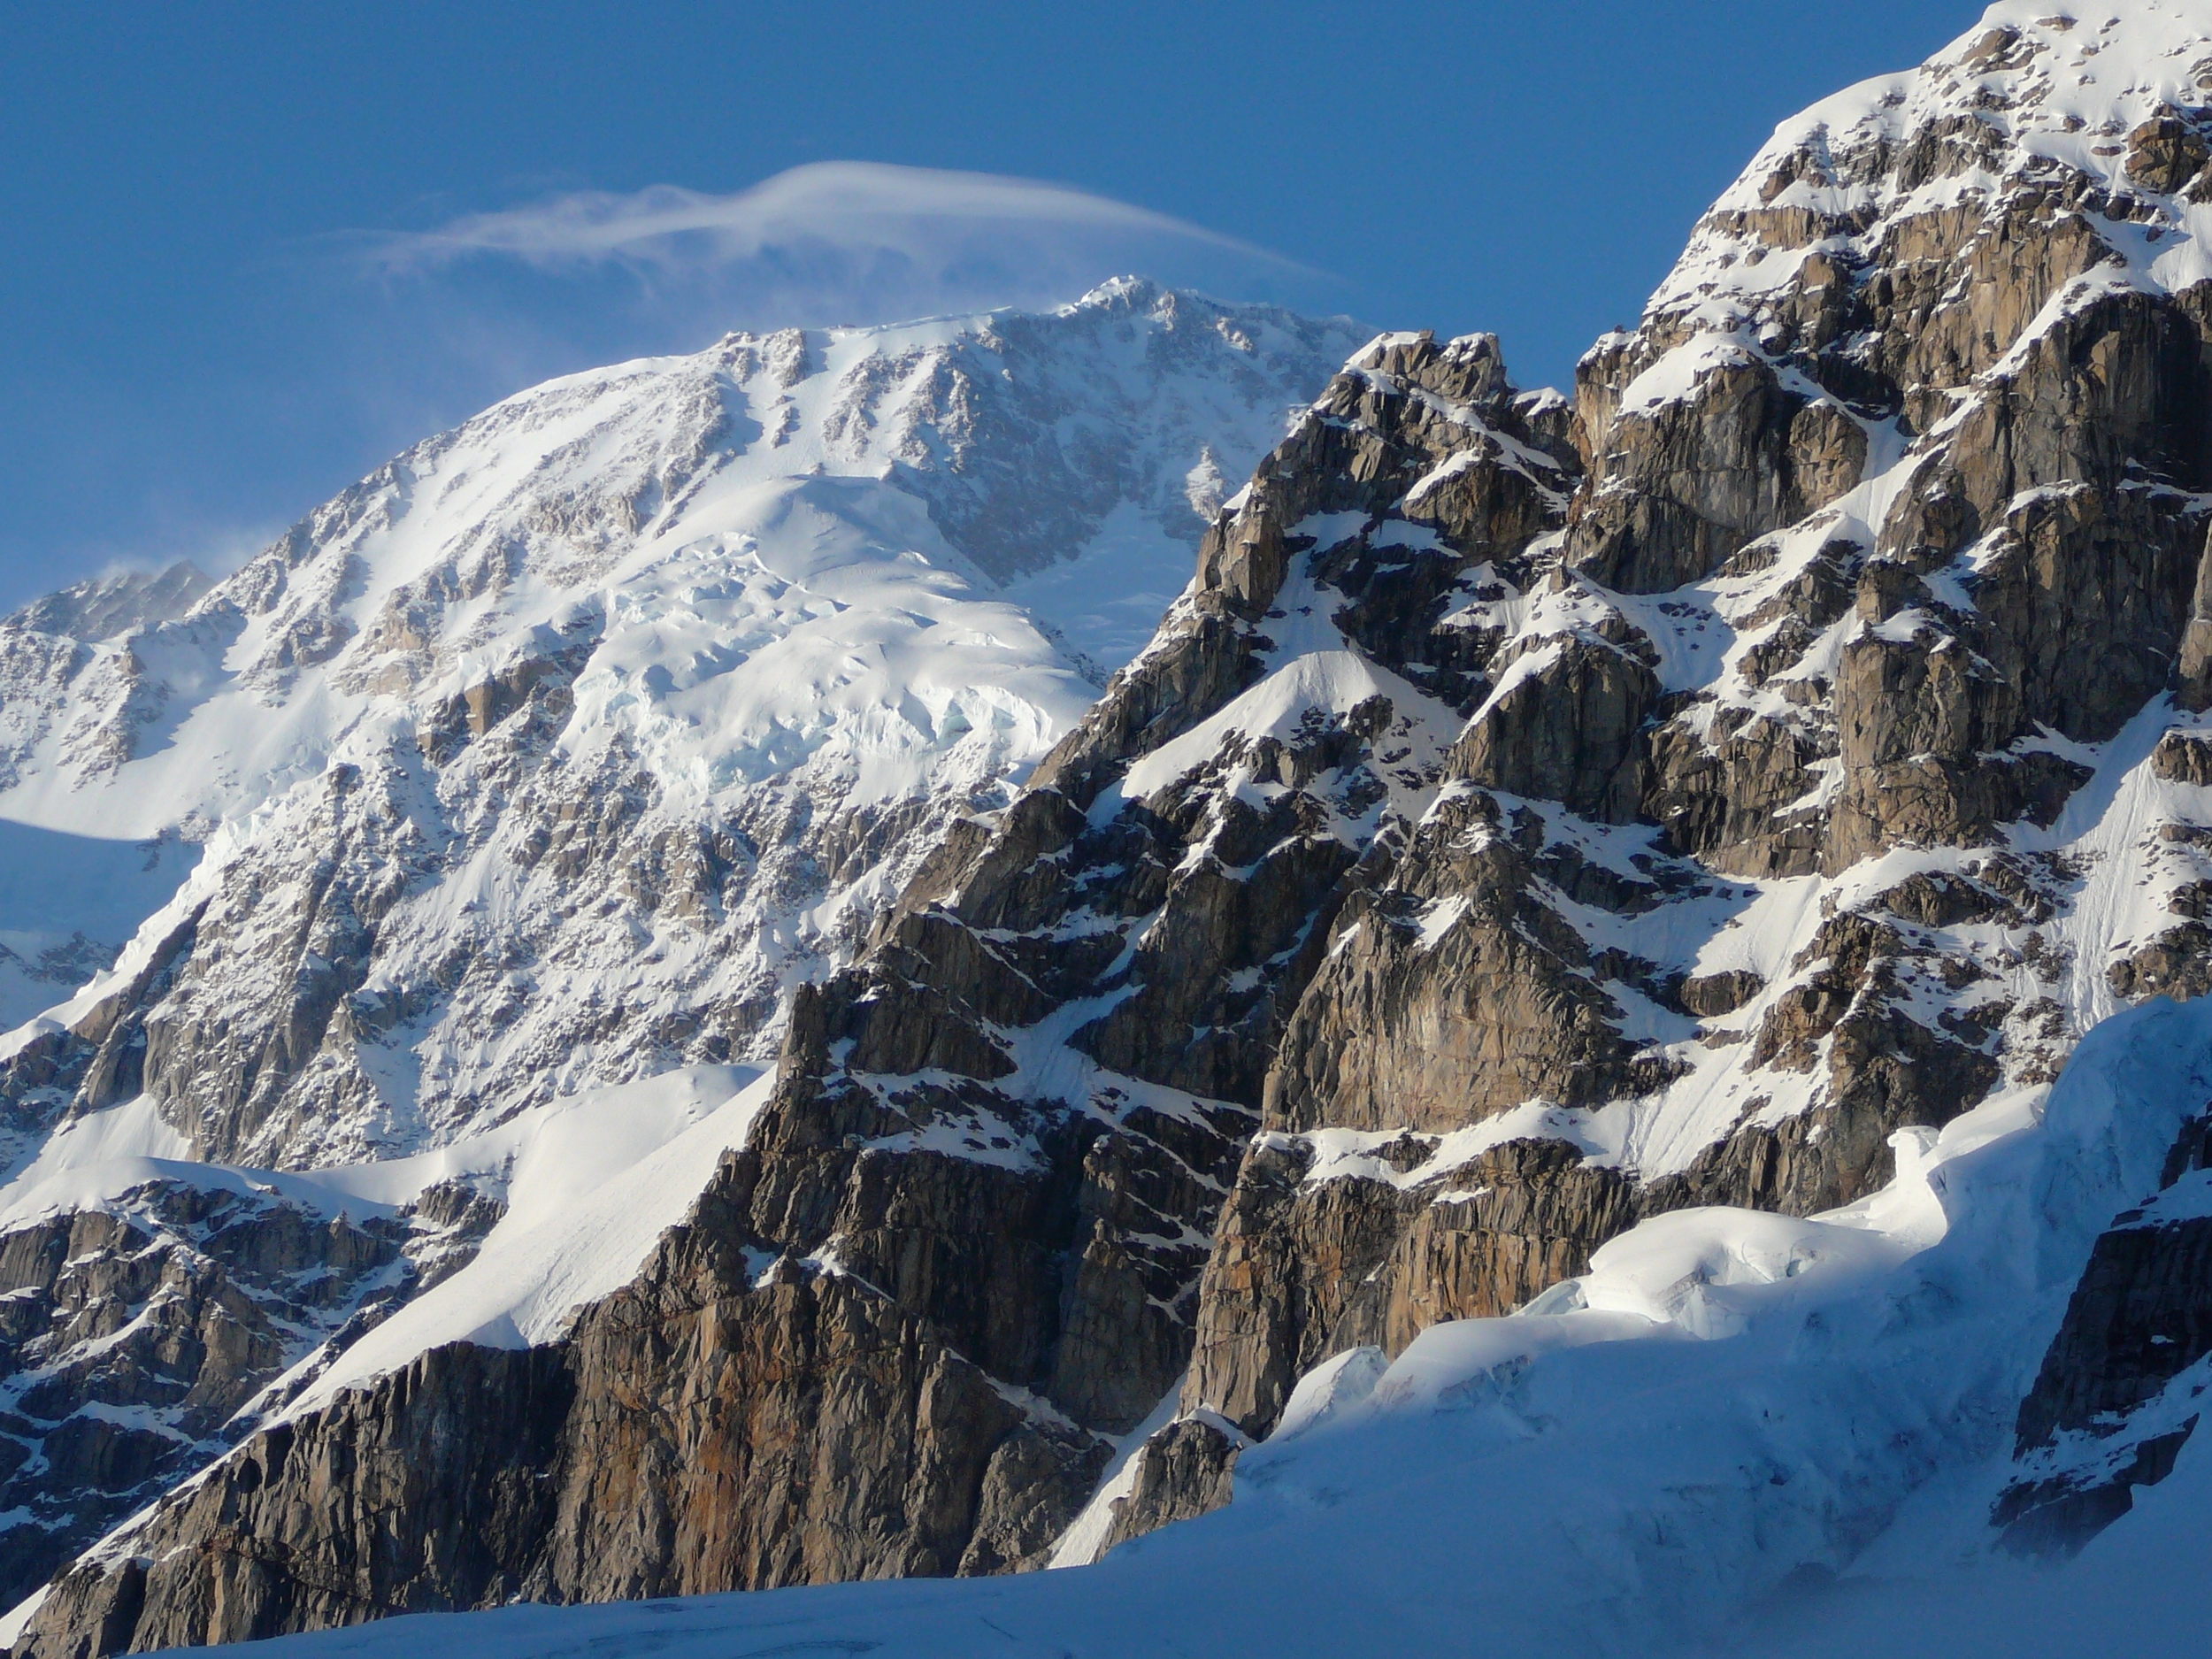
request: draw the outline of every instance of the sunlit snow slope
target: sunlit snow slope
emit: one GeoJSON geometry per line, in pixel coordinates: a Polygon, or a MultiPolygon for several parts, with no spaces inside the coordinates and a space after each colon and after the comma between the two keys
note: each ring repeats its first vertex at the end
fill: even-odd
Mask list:
{"type": "MultiPolygon", "coordinates": [[[[11,1051],[123,991],[145,1036],[140,1076],[104,1082],[79,1102],[100,1106],[141,1082],[204,1152],[293,1165],[410,1150],[582,1085],[768,1052],[781,989],[841,956],[946,815],[994,803],[1078,715],[1180,588],[1223,478],[1242,476],[1356,342],[1356,331],[1122,281],[1055,314],[954,319],[887,328],[731,336],[697,357],[633,362],[534,388],[390,463],[177,614],[86,641],[38,608],[10,621],[5,646],[35,665],[0,685],[0,820],[41,833],[55,873],[123,859],[157,872],[88,912],[88,936],[119,943],[118,918],[175,883],[178,838],[208,848],[197,876],[109,979],[5,1042],[11,1051]],[[195,938],[158,994],[129,981],[186,925],[195,938]]],[[[54,904],[5,892],[27,921],[66,938],[54,904]]]]}

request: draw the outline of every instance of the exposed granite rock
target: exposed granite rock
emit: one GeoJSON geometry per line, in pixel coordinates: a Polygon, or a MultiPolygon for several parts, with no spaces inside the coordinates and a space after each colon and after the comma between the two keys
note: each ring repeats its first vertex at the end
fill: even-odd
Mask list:
{"type": "MultiPolygon", "coordinates": [[[[242,1640],[410,1611],[496,1605],[516,1597],[566,1601],[1038,1566],[1096,1482],[1111,1447],[964,1357],[950,1339],[1018,1372],[1037,1308],[1005,1301],[974,1255],[1000,1242],[1019,1254],[1021,1216],[977,1193],[950,1193],[942,1215],[963,1231],[938,1246],[943,1280],[931,1281],[927,1227],[901,1228],[904,1261],[871,1253],[870,1203],[914,1203],[919,1182],[849,1178],[833,1251],[849,1251],[865,1273],[754,1246],[746,1216],[763,1202],[758,1165],[732,1159],[689,1224],[670,1233],[634,1286],[588,1310],[566,1341],[511,1354],[461,1343],[427,1352],[401,1372],[251,1438],[197,1486],[162,1503],[122,1557],[89,1556],[61,1580],[22,1652],[63,1651],[96,1624],[109,1652],[242,1640]],[[907,1312],[901,1301],[946,1301],[951,1289],[982,1293],[943,1325],[907,1312]]],[[[952,1181],[989,1167],[925,1154],[874,1159],[952,1181]]]]}
{"type": "Polygon", "coordinates": [[[1270,1127],[1450,1130],[1539,1095],[1577,1106],[1609,1097],[1640,1078],[1636,1048],[1617,1031],[1618,1010],[1594,975],[1587,941],[1535,892],[1538,877],[1522,841],[1543,842],[1543,825],[1532,816],[1515,838],[1489,795],[1467,790],[1448,795],[1426,816],[1390,876],[1340,917],[1328,955],[1285,1030],[1264,1101],[1270,1127]]]}
{"type": "Polygon", "coordinates": [[[1845,646],[1836,681],[1836,703],[1847,792],[1834,816],[1828,857],[1839,869],[1895,842],[1971,845],[1987,839],[1995,825],[2017,815],[2014,795],[2001,787],[2001,773],[1978,763],[1982,753],[2006,748],[2019,728],[2019,705],[2013,687],[1940,626],[1931,623],[1905,635],[1865,634],[1845,646]]]}
{"type": "Polygon", "coordinates": [[[439,1610],[512,1598],[524,1586],[517,1569],[552,1519],[553,1492],[541,1476],[561,1423],[570,1382],[559,1349],[495,1350],[462,1346],[431,1351],[371,1390],[348,1395],[325,1413],[257,1435],[224,1463],[222,1476],[162,1505],[148,1533],[168,1547],[154,1556],[88,1557],[60,1578],[18,1651],[87,1655],[257,1639],[295,1631],[349,1624],[394,1612],[439,1610]]]}
{"type": "Polygon", "coordinates": [[[1978,1102],[2001,1075],[1983,1042],[1931,1027],[1906,1012],[1913,982],[1958,975],[1964,968],[1924,947],[1913,947],[1894,929],[1864,914],[1845,910],[1825,923],[1793,964],[1793,982],[1770,1002],[1753,1040],[1752,1062],[1786,1071],[1822,1070],[1828,1083],[1821,1103],[1774,1125],[1751,1123],[1701,1151],[1687,1170],[1652,1181],[1643,1201],[1654,1210],[1690,1203],[1725,1203],[1806,1215],[1851,1202],[1881,1186],[1894,1171],[1887,1138],[1906,1124],[1938,1126],[1978,1102]]]}
{"type": "Polygon", "coordinates": [[[1603,822],[1632,821],[1641,801],[1640,740],[1645,719],[1660,698],[1659,682],[1649,668],[1620,646],[1599,637],[1580,634],[1562,640],[1528,671],[1516,673],[1512,662],[1498,665],[1510,683],[1485,703],[1452,749],[1447,773],[1519,795],[1558,801],[1571,810],[1603,822]]]}
{"type": "Polygon", "coordinates": [[[20,1599],[65,1560],[223,1449],[251,1423],[240,1416],[319,1338],[366,1329],[420,1281],[431,1258],[464,1258],[481,1230],[481,1217],[324,1218],[269,1196],[155,1180],[122,1196],[107,1210],[65,1211],[0,1238],[1,1497],[11,1520],[0,1535],[0,1594],[20,1599]]]}
{"type": "Polygon", "coordinates": [[[2212,1348],[2212,1157],[2208,1156],[2212,1119],[2200,1118],[2185,1127],[2169,1157],[2158,1198],[2120,1217],[2097,1240],[2032,1387],[2022,1402],[2016,1425],[2016,1481],[1997,1502],[1993,1516],[2008,1548],[2024,1554],[2070,1554],[2130,1509],[2134,1488],[2162,1481],[2199,1422],[2206,1384],[2185,1377],[2212,1348]]]}
{"type": "Polygon", "coordinates": [[[1640,1199],[1646,1214],[1690,1204],[1725,1204],[1808,1215],[1853,1202],[1884,1186],[1896,1172],[1889,1136],[1908,1125],[1939,1126],[1980,1103],[2001,1077],[2001,1066],[1982,1045],[1931,1028],[1882,997],[1875,995],[1841,1019],[1828,1033],[1827,1089],[1821,1103],[1775,1124],[1750,1122],[1701,1150],[1686,1170],[1651,1179],[1640,1199]]]}
{"type": "MultiPolygon", "coordinates": [[[[1183,1398],[1185,1409],[1213,1409],[1256,1436],[1271,1429],[1297,1378],[1331,1355],[1370,1343],[1394,1356],[1431,1323],[1511,1311],[1548,1286],[1585,1271],[1594,1249],[1647,1215],[1715,1202],[1811,1215],[1876,1189],[1894,1172],[1888,1136],[1908,1124],[1941,1125],[1978,1102],[2000,1075],[1978,1034],[1932,1030],[1903,1010],[1913,977],[1932,971],[1928,956],[1878,922],[1847,911],[1828,925],[1800,956],[1790,987],[1770,1002],[1754,1042],[1755,1064],[1821,1071],[1828,1084],[1818,1104],[1775,1123],[1750,1122],[1706,1148],[1681,1171],[1643,1179],[1593,1163],[1568,1139],[1515,1140],[1455,1168],[1433,1168],[1436,1133],[1483,1116],[1479,1094],[1425,1094],[1410,1052],[1375,1069],[1383,1084],[1354,1126],[1376,1143],[1363,1156],[1400,1169],[1393,1181],[1317,1164],[1316,1146],[1303,1136],[1264,1135],[1247,1156],[1220,1224],[1200,1300],[1196,1350],[1183,1398]],[[1389,1139],[1394,1124],[1410,1120],[1417,1131],[1389,1139]]],[[[1727,979],[1714,1011],[1731,1014],[1761,990],[1755,976],[1727,979]]],[[[1343,1047],[1357,1054],[1372,1045],[1379,1019],[1371,1013],[1344,1022],[1343,1047]]],[[[1308,993],[1316,1007],[1336,1008],[1345,997],[1324,976],[1308,993]]],[[[1338,1076],[1334,1088],[1296,1097],[1343,1102],[1366,1099],[1338,1076]]],[[[1271,1120],[1301,1130],[1324,1125],[1288,1117],[1271,1095],[1271,1120]]],[[[1496,991],[1470,1006],[1494,1017],[1496,991]]],[[[1302,1026],[1295,1020],[1284,1047],[1289,1056],[1302,1026]]],[[[1561,1041],[1569,1026],[1532,1026],[1561,1041]]],[[[1509,1063],[1494,1057],[1475,1077],[1509,1063]]]]}
{"type": "Polygon", "coordinates": [[[2166,930],[2131,956],[2111,964],[2107,972],[2108,982],[2115,995],[2132,1001],[2165,995],[2177,1001],[2190,1000],[2212,989],[2212,926],[2193,919],[2166,930]]]}
{"type": "MultiPolygon", "coordinates": [[[[1590,459],[1591,493],[1578,503],[1569,557],[1607,587],[1633,594],[1668,591],[1710,573],[1747,542],[1809,514],[1856,483],[1867,454],[1866,433],[1839,402],[1790,392],[1766,360],[1740,352],[1722,359],[1699,378],[1694,395],[1613,412],[1590,459]]],[[[1612,364],[1586,358],[1578,381],[1607,373],[1612,364]]],[[[1599,396],[1584,392],[1585,423],[1599,396]]]]}
{"type": "Polygon", "coordinates": [[[1226,1506],[1231,1498],[1233,1467],[1246,1441],[1241,1436],[1204,1418],[1181,1418],[1149,1437],[1133,1461],[1133,1486],[1128,1496],[1114,1501],[1114,1517],[1102,1554],[1127,1540],[1182,1520],[1192,1519],[1226,1506]]]}
{"type": "Polygon", "coordinates": [[[1109,1455],[1106,1442],[1016,1405],[937,1331],[856,1278],[773,1270],[756,1289],[731,1286],[720,1274],[663,1302],[666,1286],[643,1286],[594,1310],[574,1340],[578,1396],[565,1427],[557,1509],[538,1540],[533,1588],[557,1600],[600,1600],[864,1578],[1003,1570],[1034,1558],[1074,1517],[1109,1455]]]}
{"type": "Polygon", "coordinates": [[[1686,979],[1677,987],[1676,1002],[1687,1011],[1695,1016],[1709,1018],[1730,1014],[1753,999],[1763,987],[1763,980],[1750,970],[1734,969],[1686,979]]]}
{"type": "Polygon", "coordinates": [[[2174,194],[2194,179],[2212,157],[2196,122],[2171,108],[2140,124],[2129,134],[2125,171],[2131,180],[2160,196],[2174,194]]]}
{"type": "MultiPolygon", "coordinates": [[[[2107,741],[2170,682],[2174,672],[2174,645],[2189,617],[2197,565],[2198,522],[2180,497],[2132,482],[2117,489],[2081,482],[2032,492],[2008,510],[1985,541],[1971,595],[1985,628],[1980,649],[2019,689],[2024,717],[2084,742],[2107,741]]],[[[2205,404],[2177,393],[2173,419],[2200,419],[2205,404]]],[[[2174,469],[2183,479],[2205,479],[2204,461],[2193,456],[2174,469]]]]}
{"type": "Polygon", "coordinates": [[[1318,1149],[1309,1137],[1263,1135],[1247,1156],[1225,1211],[1202,1292],[1195,1348],[1182,1399],[1185,1412],[1214,1409],[1254,1437],[1272,1429],[1299,1376],[1334,1353],[1371,1344],[1394,1356],[1422,1330],[1444,1320],[1507,1313],[1549,1286],[1586,1271],[1591,1251],[1634,1221],[1637,1202],[1632,1183],[1617,1171],[1586,1167],[1578,1151],[1562,1141],[1514,1140],[1462,1164],[1433,1171],[1438,1139],[1409,1133],[1375,1148],[1368,1157],[1402,1169],[1399,1181],[1317,1167],[1318,1149]]]}
{"type": "Polygon", "coordinates": [[[1817,787],[1815,767],[1835,753],[1832,734],[1805,731],[1777,719],[1755,715],[1700,733],[1680,722],[1668,722],[1649,735],[1641,813],[1664,826],[1672,846],[1727,873],[1755,878],[1807,875],[1819,871],[1826,836],[1822,818],[1800,805],[1817,787]]]}
{"type": "Polygon", "coordinates": [[[2166,733],[2152,753],[2152,764],[2154,773],[2164,780],[2200,787],[2212,785],[2212,738],[2181,731],[2166,733]]]}

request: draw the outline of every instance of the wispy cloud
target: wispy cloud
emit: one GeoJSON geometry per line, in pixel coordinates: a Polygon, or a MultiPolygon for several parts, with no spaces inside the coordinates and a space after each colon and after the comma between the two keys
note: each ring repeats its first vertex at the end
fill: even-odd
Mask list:
{"type": "Polygon", "coordinates": [[[1317,275],[1294,260],[1179,219],[1063,185],[1003,175],[840,160],[802,165],[732,195],[710,195],[668,184],[633,192],[574,191],[513,208],[459,218],[432,230],[374,237],[362,250],[369,263],[394,275],[425,273],[476,258],[504,257],[548,272],[611,265],[666,276],[694,277],[732,267],[836,256],[879,262],[888,255],[926,276],[985,258],[1003,270],[1033,266],[1041,254],[1058,260],[1102,244],[1182,244],[1287,272],[1317,275]]]}
{"type": "MultiPolygon", "coordinates": [[[[1130,273],[1237,299],[1268,299],[1316,311],[1340,309],[1341,282],[1294,259],[1171,215],[1066,186],[1017,177],[847,161],[802,165],[729,195],[662,184],[632,193],[572,189],[401,233],[343,232],[292,246],[264,273],[273,305],[313,322],[296,330],[316,388],[283,425],[291,459],[342,452],[343,462],[297,479],[286,499],[303,507],[411,442],[535,381],[601,363],[698,349],[728,330],[886,323],[1008,306],[1036,310],[1073,300],[1108,278],[1130,273]]],[[[207,563],[231,563],[211,536],[190,551],[207,563]]]]}

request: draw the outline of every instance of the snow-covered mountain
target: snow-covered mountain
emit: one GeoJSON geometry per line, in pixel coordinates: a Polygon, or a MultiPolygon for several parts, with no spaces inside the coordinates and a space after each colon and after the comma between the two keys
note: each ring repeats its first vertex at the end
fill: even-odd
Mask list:
{"type": "MultiPolygon", "coordinates": [[[[0,624],[0,1093],[12,1168],[6,1225],[55,1235],[0,1390],[27,1417],[29,1461],[1,1504],[32,1577],[196,1452],[261,1385],[334,1333],[342,1341],[420,1286],[518,1199],[533,1125],[634,1111],[635,1080],[721,1076],[772,1057],[788,987],[842,962],[949,822],[1001,804],[1185,587],[1222,478],[1248,472],[1362,334],[1264,307],[1230,307],[1129,279],[1048,315],[997,313],[886,327],[727,337],[697,356],[629,363],[533,388],[398,457],[216,584],[188,569],[81,584],[0,624]],[[238,1205],[319,1240],[267,1259],[238,1205]],[[69,1242],[75,1209],[128,1221],[127,1235],[69,1242]],[[55,1436],[98,1440],[70,1461],[55,1436]]],[[[614,1288],[704,1176],[641,1212],[657,1218],[590,1291],[614,1288]]],[[[580,1153],[595,1179],[623,1165],[580,1153]]]]}
{"type": "MultiPolygon", "coordinates": [[[[6,818],[84,842],[204,841],[205,864],[124,966],[36,1029],[77,1019],[188,922],[195,941],[161,1004],[141,1007],[144,1083],[203,1150],[295,1166],[428,1144],[556,1094],[676,1062],[767,1056],[780,990],[844,954],[944,814],[990,804],[1070,725],[1179,588],[1224,470],[1246,471],[1357,337],[1263,309],[1234,310],[1127,281],[1048,318],[1004,315],[868,330],[732,337],[695,357],[634,363],[538,387],[417,448],[326,505],[211,592],[165,588],[170,615],[37,604],[6,625],[24,672],[7,683],[6,818]]],[[[81,1104],[128,1097],[137,1079],[99,1087],[81,1104]]]]}
{"type": "MultiPolygon", "coordinates": [[[[652,1611],[528,1609],[299,1641],[307,1653],[445,1643],[488,1651],[1594,1652],[2193,1651],[2201,1642],[2212,1349],[2212,12],[2152,0],[2078,15],[2006,2],[1926,65],[1854,88],[1785,124],[1705,218],[1637,327],[1599,341],[1568,396],[1514,388],[1494,337],[1386,334],[1360,347],[1218,511],[1158,629],[1016,786],[925,823],[846,963],[796,988],[772,1075],[710,1070],[742,1052],[667,1048],[658,1078],[487,1112],[424,1085],[417,1176],[322,1128],[371,1121],[323,1084],[164,1106],[170,1056],[225,1051],[169,1024],[210,925],[145,929],[64,1044],[21,1053],[77,1077],[78,1114],[24,1179],[100,1206],[116,1158],[305,1136],[326,1168],[246,1183],[324,1217],[349,1267],[299,1339],[353,1321],[257,1403],[265,1426],[111,1533],[12,1618],[24,1655],[102,1652],[310,1631],[403,1612],[777,1590],[652,1611]],[[374,1276],[413,1248],[443,1279],[400,1307],[374,1276]]],[[[584,705],[584,675],[488,672],[489,730],[423,724],[425,765],[452,771],[584,705]]],[[[349,816],[349,775],[301,844],[374,847],[362,869],[405,869],[402,807],[349,816]]],[[[25,1255],[105,1269],[114,1246],[23,1232],[25,1255]]],[[[384,1030],[356,994],[338,1030],[359,1065],[384,1030]]],[[[610,797],[605,780],[530,822],[569,824],[610,797]]]]}

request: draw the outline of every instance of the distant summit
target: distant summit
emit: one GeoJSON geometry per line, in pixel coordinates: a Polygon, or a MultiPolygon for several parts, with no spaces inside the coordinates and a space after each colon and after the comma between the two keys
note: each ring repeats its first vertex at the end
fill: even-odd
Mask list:
{"type": "MultiPolygon", "coordinates": [[[[1005,311],[876,328],[730,335],[698,355],[632,362],[535,387],[411,449],[312,514],[220,583],[188,567],[81,583],[0,621],[0,801],[18,902],[0,918],[0,990],[19,1027],[0,1041],[0,1089],[18,1195],[65,1254],[141,1263],[117,1283],[132,1334],[74,1326],[67,1283],[41,1279],[43,1333],[0,1393],[35,1400],[57,1448],[0,1496],[0,1571],[18,1590],[219,1447],[233,1413],[328,1339],[338,1348],[460,1261],[525,1189],[516,1174],[581,1092],[660,1076],[731,1079],[775,1056],[790,987],[850,957],[884,906],[951,824],[1002,805],[1191,579],[1210,491],[1255,465],[1363,336],[1357,329],[1121,280],[1047,316],[1005,311]],[[204,1158],[273,1171],[393,1166],[334,1188],[242,1178],[204,1158]],[[118,1471],[90,1497],[81,1457],[118,1471]],[[68,1191],[62,1220],[25,1194],[68,1191]],[[143,1423],[100,1416],[127,1400],[143,1423]]],[[[609,1245],[614,1287],[706,1179],[661,1194],[642,1240],[609,1245]]],[[[646,1150],[689,1125],[651,1115],[646,1150]]]]}

